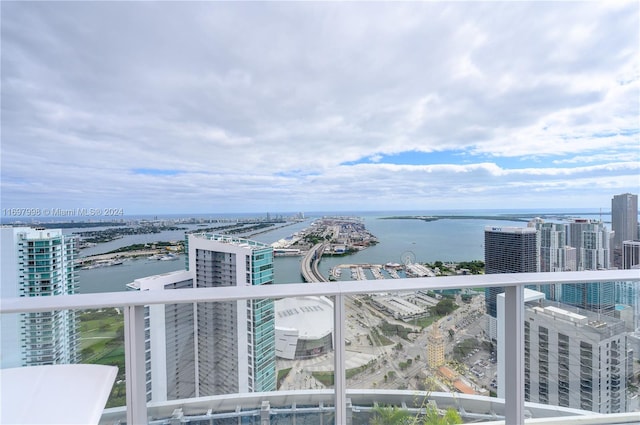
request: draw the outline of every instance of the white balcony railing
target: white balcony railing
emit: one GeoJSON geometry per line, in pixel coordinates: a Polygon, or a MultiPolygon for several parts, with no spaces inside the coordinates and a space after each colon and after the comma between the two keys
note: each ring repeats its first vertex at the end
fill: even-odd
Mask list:
{"type": "Polygon", "coordinates": [[[525,424],[524,367],[524,313],[523,290],[526,285],[582,283],[613,281],[640,281],[640,270],[610,270],[601,271],[546,273],[499,274],[486,275],[345,282],[192,289],[177,289],[168,291],[121,292],[94,294],[80,294],[69,296],[14,298],[1,300],[0,313],[23,313],[70,309],[95,309],[109,307],[123,307],[125,315],[125,364],[126,370],[127,424],[147,424],[147,411],[145,385],[144,328],[144,305],[204,302],[215,302],[239,300],[309,296],[334,296],[335,368],[334,384],[335,424],[347,424],[346,414],[347,408],[345,365],[345,296],[395,291],[408,291],[469,288],[505,287],[505,402],[504,415],[506,424],[525,424]]]}

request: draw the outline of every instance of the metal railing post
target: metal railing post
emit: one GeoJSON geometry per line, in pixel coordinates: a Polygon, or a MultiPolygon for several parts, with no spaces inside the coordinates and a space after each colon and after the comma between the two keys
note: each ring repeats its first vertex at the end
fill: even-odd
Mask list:
{"type": "Polygon", "coordinates": [[[260,416],[260,424],[263,425],[270,425],[270,404],[268,400],[264,400],[266,401],[262,401],[260,416]]]}
{"type": "Polygon", "coordinates": [[[145,353],[144,306],[141,305],[137,306],[124,306],[125,331],[124,335],[125,349],[126,402],[127,404],[127,423],[132,425],[147,424],[146,390],[145,353]]]}
{"type": "Polygon", "coordinates": [[[505,424],[524,424],[524,286],[506,286],[505,291],[505,366],[505,424]]]}
{"type": "Polygon", "coordinates": [[[345,307],[343,294],[334,296],[334,380],[335,402],[335,424],[347,424],[346,411],[346,385],[345,362],[345,307]]]}

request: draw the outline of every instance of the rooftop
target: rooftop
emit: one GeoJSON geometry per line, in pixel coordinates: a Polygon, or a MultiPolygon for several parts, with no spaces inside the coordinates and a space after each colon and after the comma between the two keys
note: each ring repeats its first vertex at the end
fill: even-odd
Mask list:
{"type": "Polygon", "coordinates": [[[190,233],[189,236],[204,239],[212,240],[224,243],[232,244],[241,247],[256,249],[270,248],[272,246],[257,241],[243,238],[226,235],[217,234],[209,233],[190,233]]]}
{"type": "Polygon", "coordinates": [[[319,339],[331,333],[332,329],[331,323],[333,315],[333,303],[326,297],[299,297],[295,298],[285,298],[275,301],[276,328],[285,329],[295,329],[299,331],[299,337],[306,339],[319,339]]]}
{"type": "Polygon", "coordinates": [[[577,307],[573,307],[555,302],[542,299],[537,301],[538,305],[531,308],[537,314],[543,314],[554,318],[560,320],[573,323],[579,326],[583,326],[588,327],[599,332],[618,333],[624,331],[624,321],[610,316],[594,312],[577,307]]]}

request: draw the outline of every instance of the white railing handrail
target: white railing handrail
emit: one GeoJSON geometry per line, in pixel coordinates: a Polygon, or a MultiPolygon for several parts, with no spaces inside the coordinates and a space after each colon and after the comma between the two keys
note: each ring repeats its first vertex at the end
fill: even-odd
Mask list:
{"type": "Polygon", "coordinates": [[[514,286],[519,287],[529,285],[606,282],[611,281],[629,281],[640,280],[640,270],[605,270],[597,271],[471,275],[398,279],[389,279],[341,282],[286,284],[236,287],[173,289],[169,291],[129,291],[51,296],[8,298],[0,299],[0,313],[26,313],[70,309],[93,309],[109,307],[218,301],[228,301],[248,299],[276,298],[312,296],[356,295],[366,293],[427,290],[514,286]]]}
{"type": "Polygon", "coordinates": [[[334,296],[335,373],[334,378],[335,410],[335,422],[342,424],[346,423],[346,382],[344,365],[345,343],[345,297],[350,295],[425,290],[491,287],[505,287],[505,336],[507,354],[505,362],[506,389],[505,404],[505,423],[523,423],[525,418],[524,403],[524,307],[523,288],[527,285],[636,281],[640,279],[640,270],[604,270],[599,271],[470,275],[433,278],[394,279],[303,284],[291,284],[233,287],[114,292],[91,294],[10,298],[0,299],[0,314],[27,313],[71,309],[93,309],[109,307],[123,307],[125,323],[125,359],[127,406],[127,424],[144,424],[148,422],[145,387],[145,352],[144,306],[155,304],[168,304],[202,302],[218,302],[251,299],[279,298],[309,296],[334,296]]]}

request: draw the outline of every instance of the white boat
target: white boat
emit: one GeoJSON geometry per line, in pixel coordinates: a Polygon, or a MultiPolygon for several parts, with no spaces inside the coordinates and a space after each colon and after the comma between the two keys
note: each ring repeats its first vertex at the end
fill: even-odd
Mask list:
{"type": "Polygon", "coordinates": [[[161,261],[169,261],[178,260],[179,258],[179,257],[173,254],[167,254],[162,256],[158,259],[161,261]]]}

